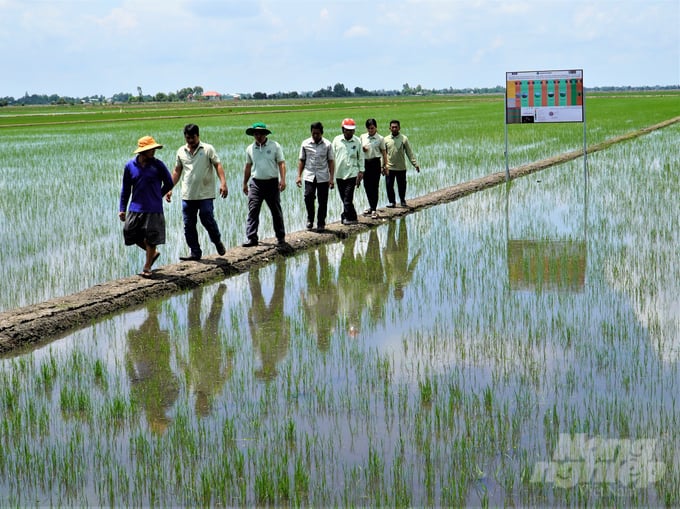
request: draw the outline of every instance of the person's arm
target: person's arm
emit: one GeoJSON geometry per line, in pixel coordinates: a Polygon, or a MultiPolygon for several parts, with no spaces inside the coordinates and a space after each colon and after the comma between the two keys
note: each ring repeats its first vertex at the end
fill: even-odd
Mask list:
{"type": "Polygon", "coordinates": [[[220,196],[225,199],[228,195],[228,189],[225,176],[224,170],[220,161],[214,165],[217,174],[220,181],[220,196]]]}
{"type": "Polygon", "coordinates": [[[253,164],[252,162],[248,162],[245,164],[244,171],[243,186],[242,190],[245,195],[248,195],[248,183],[250,179],[251,175],[251,172],[253,164]]]}
{"type": "Polygon", "coordinates": [[[417,172],[420,172],[420,169],[413,152],[410,146],[408,139],[404,139],[404,143],[403,143],[406,154],[417,172]]]}
{"type": "Polygon", "coordinates": [[[283,192],[286,188],[286,168],[285,161],[279,161],[278,164],[280,177],[279,184],[279,190],[283,192]]]}
{"type": "Polygon", "coordinates": [[[335,163],[334,159],[335,159],[333,148],[331,144],[329,144],[327,150],[328,166],[330,179],[329,184],[330,189],[334,189],[335,173],[335,163]]]}
{"type": "MultiPolygon", "coordinates": [[[[356,184],[358,187],[363,179],[364,173],[364,153],[360,150],[356,150],[356,163],[358,172],[357,173],[357,179],[356,184]]],[[[359,146],[361,146],[361,142],[359,140],[359,146]]]]}
{"type": "Polygon", "coordinates": [[[387,153],[385,143],[383,138],[381,145],[380,144],[380,149],[382,156],[382,165],[381,172],[384,176],[389,174],[388,166],[387,153]]]}
{"type": "MultiPolygon", "coordinates": [[[[179,181],[183,170],[182,166],[178,161],[173,171],[171,176],[173,184],[173,188],[179,181]]],[[[171,202],[171,198],[173,193],[171,189],[165,196],[167,202],[171,202]]]]}
{"type": "Polygon", "coordinates": [[[162,181],[161,186],[161,196],[167,196],[172,190],[174,186],[174,182],[170,173],[166,165],[160,161],[161,165],[161,177],[162,181]]]}
{"type": "Polygon", "coordinates": [[[127,166],[124,169],[122,183],[119,205],[119,209],[118,216],[121,221],[125,221],[126,215],[127,205],[130,197],[131,191],[131,181],[127,166]]]}
{"type": "Polygon", "coordinates": [[[335,161],[331,158],[328,162],[329,173],[330,177],[329,186],[332,189],[334,189],[335,168],[335,161]]]}
{"type": "Polygon", "coordinates": [[[302,185],[302,174],[304,169],[305,163],[304,159],[303,161],[301,158],[298,162],[297,174],[296,181],[296,185],[299,187],[303,186],[302,185]]]}

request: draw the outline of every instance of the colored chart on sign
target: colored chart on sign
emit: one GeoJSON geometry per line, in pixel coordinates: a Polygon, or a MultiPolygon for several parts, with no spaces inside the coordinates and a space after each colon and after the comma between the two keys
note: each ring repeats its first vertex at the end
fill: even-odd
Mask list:
{"type": "Polygon", "coordinates": [[[584,122],[583,108],[584,104],[583,70],[554,70],[552,71],[534,71],[512,72],[506,73],[506,123],[584,122]]]}

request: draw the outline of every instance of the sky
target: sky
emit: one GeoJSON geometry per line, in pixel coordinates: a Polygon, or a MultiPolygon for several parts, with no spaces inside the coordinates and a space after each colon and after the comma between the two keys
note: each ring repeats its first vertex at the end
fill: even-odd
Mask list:
{"type": "Polygon", "coordinates": [[[347,0],[341,1],[253,0],[0,0],[0,43],[4,70],[0,85],[0,98],[39,94],[79,97],[125,93],[152,95],[198,86],[224,93],[314,91],[341,83],[350,90],[402,90],[404,84],[425,89],[504,87],[505,73],[515,71],[583,69],[585,87],[680,85],[680,0],[347,0]]]}

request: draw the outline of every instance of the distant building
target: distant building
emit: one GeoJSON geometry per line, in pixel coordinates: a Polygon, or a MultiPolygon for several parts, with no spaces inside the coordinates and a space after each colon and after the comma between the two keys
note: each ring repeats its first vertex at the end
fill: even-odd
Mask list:
{"type": "Polygon", "coordinates": [[[202,93],[202,97],[208,100],[218,100],[222,98],[222,94],[216,91],[206,91],[202,93]]]}

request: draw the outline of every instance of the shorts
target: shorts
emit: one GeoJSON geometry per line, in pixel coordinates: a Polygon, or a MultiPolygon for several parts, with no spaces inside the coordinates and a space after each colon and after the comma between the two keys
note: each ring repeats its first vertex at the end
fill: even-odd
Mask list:
{"type": "Polygon", "coordinates": [[[127,212],[123,232],[125,245],[139,245],[144,243],[145,240],[148,245],[155,246],[165,243],[165,221],[163,213],[149,213],[127,212]]]}

